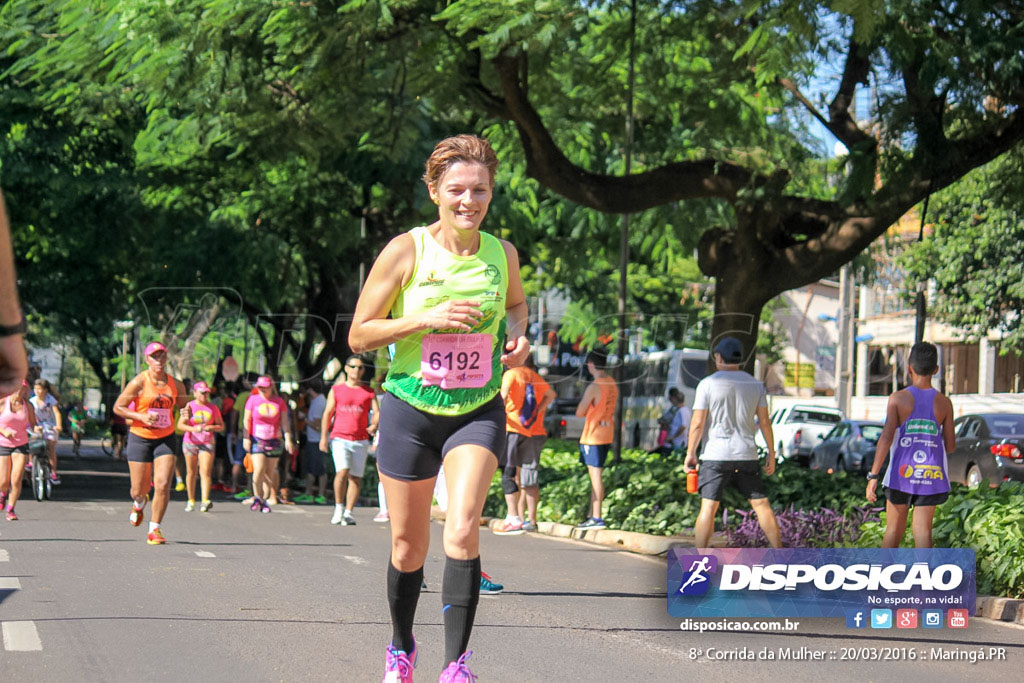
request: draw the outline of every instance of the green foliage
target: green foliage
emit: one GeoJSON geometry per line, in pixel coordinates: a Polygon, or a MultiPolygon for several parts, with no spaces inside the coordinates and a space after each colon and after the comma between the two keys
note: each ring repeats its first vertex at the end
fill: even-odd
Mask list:
{"type": "MultiPolygon", "coordinates": [[[[635,450],[626,450],[621,463],[604,468],[605,499],[602,513],[610,528],[660,535],[677,535],[692,530],[700,506],[699,497],[685,492],[685,470],[681,460],[635,450]]],[[[587,518],[590,486],[587,470],[578,463],[578,446],[570,442],[549,440],[541,454],[539,517],[543,520],[574,524],[587,518]]],[[[789,463],[782,463],[772,477],[765,478],[773,506],[806,509],[829,507],[840,511],[865,505],[863,479],[843,473],[834,475],[808,470],[789,463]]],[[[504,501],[497,475],[489,496],[485,514],[504,514],[504,501]]],[[[748,502],[735,491],[728,491],[723,501],[723,509],[748,508],[748,502]]]]}
{"type": "Polygon", "coordinates": [[[962,330],[966,336],[977,338],[998,331],[1006,348],[1020,347],[1024,340],[1024,209],[1020,199],[1024,194],[1024,150],[1018,149],[1005,158],[970,173],[957,183],[931,199],[927,221],[935,226],[932,235],[910,246],[897,261],[916,280],[934,278],[937,288],[929,303],[930,314],[962,330]]]}
{"type": "MultiPolygon", "coordinates": [[[[933,525],[933,543],[934,547],[972,548],[977,557],[978,593],[1024,599],[1024,556],[1018,551],[1024,543],[1024,484],[1010,483],[994,488],[985,487],[969,488],[955,483],[947,501],[935,509],[933,525]]],[[[856,543],[856,547],[880,547],[885,528],[886,521],[884,512],[881,522],[865,524],[861,528],[862,534],[856,543]]],[[[912,534],[913,514],[912,510],[900,546],[912,547],[914,543],[912,534]]]]}

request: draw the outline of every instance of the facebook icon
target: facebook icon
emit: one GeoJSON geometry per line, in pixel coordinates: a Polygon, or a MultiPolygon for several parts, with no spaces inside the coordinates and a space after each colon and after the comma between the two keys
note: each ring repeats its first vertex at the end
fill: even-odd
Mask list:
{"type": "Polygon", "coordinates": [[[862,609],[846,610],[846,624],[847,628],[866,628],[866,621],[865,610],[862,609]]]}

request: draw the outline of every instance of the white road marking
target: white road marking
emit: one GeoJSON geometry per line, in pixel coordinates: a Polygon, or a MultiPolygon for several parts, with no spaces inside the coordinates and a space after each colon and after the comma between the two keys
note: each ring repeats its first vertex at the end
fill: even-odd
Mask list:
{"type": "Polygon", "coordinates": [[[101,511],[109,515],[116,515],[122,509],[109,505],[90,501],[82,505],[74,506],[70,506],[70,509],[76,510],[93,511],[101,511]]]}
{"type": "Polygon", "coordinates": [[[0,549],[0,562],[8,562],[9,560],[9,554],[7,550],[0,549]]]}
{"type": "Polygon", "coordinates": [[[356,556],[349,556],[345,555],[347,556],[343,556],[344,559],[354,564],[359,565],[367,564],[367,560],[363,558],[356,556]]]}
{"type": "Polygon", "coordinates": [[[20,590],[21,588],[19,579],[16,577],[0,577],[0,590],[20,590]]]}
{"type": "Polygon", "coordinates": [[[313,514],[305,510],[303,506],[291,505],[278,505],[272,506],[273,514],[299,514],[304,515],[313,514]]]}
{"type": "Polygon", "coordinates": [[[195,551],[195,553],[198,557],[205,558],[214,558],[216,557],[214,553],[206,551],[195,551]]]}
{"type": "Polygon", "coordinates": [[[4,648],[8,651],[37,651],[42,650],[42,644],[35,625],[33,621],[11,621],[2,623],[2,631],[4,648]]]}

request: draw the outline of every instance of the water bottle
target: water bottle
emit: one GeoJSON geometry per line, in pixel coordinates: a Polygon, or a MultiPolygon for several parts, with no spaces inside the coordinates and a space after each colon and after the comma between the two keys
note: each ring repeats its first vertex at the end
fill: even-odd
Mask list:
{"type": "Polygon", "coordinates": [[[696,493],[698,490],[698,475],[696,470],[690,470],[686,476],[686,487],[687,493],[696,493]]]}

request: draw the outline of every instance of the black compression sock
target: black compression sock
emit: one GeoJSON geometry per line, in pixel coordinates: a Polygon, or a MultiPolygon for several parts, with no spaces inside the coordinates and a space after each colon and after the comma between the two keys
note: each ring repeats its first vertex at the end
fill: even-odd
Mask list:
{"type": "Polygon", "coordinates": [[[480,557],[467,560],[459,560],[446,557],[442,586],[442,595],[445,641],[445,665],[458,659],[467,649],[479,598],[481,571],[480,557]]]}
{"type": "Polygon", "coordinates": [[[387,575],[387,594],[393,628],[392,646],[398,650],[402,650],[411,655],[414,646],[413,631],[414,619],[423,579],[423,567],[411,572],[401,572],[389,561],[387,575]]]}

